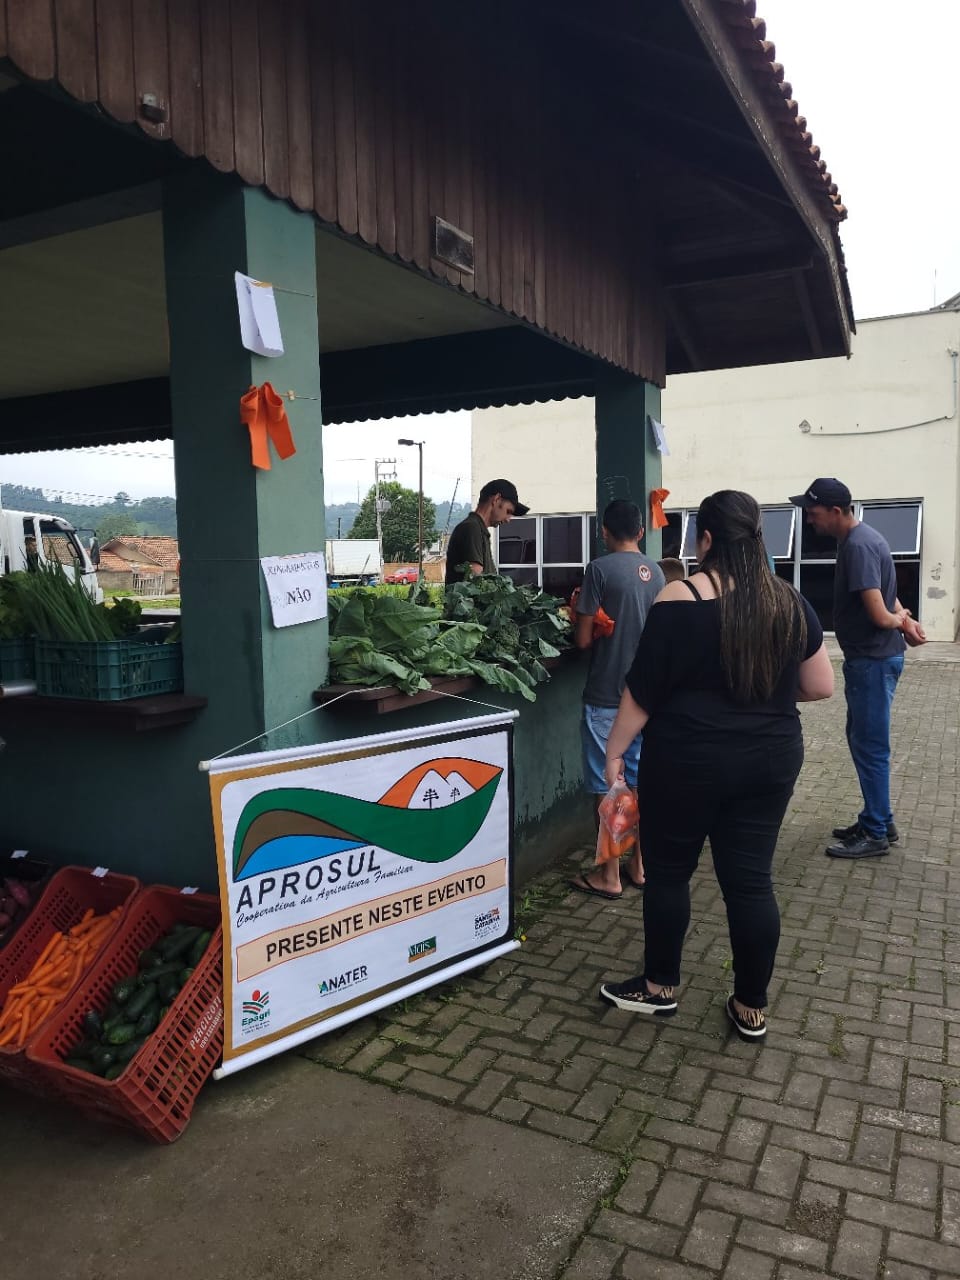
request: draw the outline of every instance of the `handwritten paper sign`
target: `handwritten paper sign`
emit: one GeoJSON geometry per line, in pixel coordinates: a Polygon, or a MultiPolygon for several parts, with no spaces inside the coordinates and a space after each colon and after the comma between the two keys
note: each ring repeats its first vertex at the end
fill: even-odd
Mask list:
{"type": "Polygon", "coordinates": [[[651,416],[649,420],[651,425],[657,449],[665,456],[670,456],[670,451],[666,439],[665,430],[664,425],[651,416]]]}
{"type": "Polygon", "coordinates": [[[318,552],[261,558],[261,566],[270,599],[273,623],[278,628],[321,619],[327,616],[327,575],[324,555],[318,552]]]}
{"type": "Polygon", "coordinates": [[[235,271],[235,277],[242,344],[246,348],[262,356],[275,357],[283,355],[284,350],[273,286],[235,271]]]}

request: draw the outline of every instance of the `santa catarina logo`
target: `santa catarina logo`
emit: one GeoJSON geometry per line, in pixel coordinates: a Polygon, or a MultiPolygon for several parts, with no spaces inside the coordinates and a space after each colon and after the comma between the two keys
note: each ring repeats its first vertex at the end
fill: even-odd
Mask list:
{"type": "Polygon", "coordinates": [[[483,938],[500,931],[500,907],[494,907],[489,910],[477,915],[474,920],[475,937],[483,938]]]}
{"type": "Polygon", "coordinates": [[[415,862],[436,864],[451,860],[476,836],[487,817],[503,776],[503,768],[467,758],[436,758],[420,764],[401,777],[376,801],[334,792],[303,787],[278,787],[259,792],[244,805],[234,834],[232,854],[234,882],[240,882],[312,861],[323,860],[364,848],[379,848],[415,862]]]}

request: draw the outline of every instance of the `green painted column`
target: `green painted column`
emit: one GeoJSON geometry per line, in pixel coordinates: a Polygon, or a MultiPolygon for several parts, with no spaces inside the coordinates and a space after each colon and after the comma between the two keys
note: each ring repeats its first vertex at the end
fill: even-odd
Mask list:
{"type": "Polygon", "coordinates": [[[636,502],[641,509],[646,533],[641,545],[643,550],[656,560],[662,556],[662,531],[651,529],[649,494],[652,489],[662,487],[661,455],[655,444],[648,417],[660,418],[660,390],[654,385],[605,365],[598,364],[595,388],[596,459],[596,491],[598,531],[604,508],[612,499],[623,498],[636,502]]]}
{"type": "MultiPolygon", "coordinates": [[[[164,243],[178,514],[186,689],[209,697],[202,735],[212,755],[310,709],[312,690],[325,680],[328,624],[315,622],[274,629],[259,561],[262,556],[325,550],[314,219],[263,193],[199,168],[166,180],[163,203],[164,243]],[[298,452],[285,462],[271,449],[272,470],[253,468],[248,433],[239,416],[239,398],[252,385],[267,381],[282,393],[292,389],[297,397],[286,406],[298,452]],[[234,275],[237,270],[274,285],[285,351],[282,357],[264,358],[241,345],[234,275]]],[[[249,750],[315,740],[317,728],[309,718],[249,750]]]]}

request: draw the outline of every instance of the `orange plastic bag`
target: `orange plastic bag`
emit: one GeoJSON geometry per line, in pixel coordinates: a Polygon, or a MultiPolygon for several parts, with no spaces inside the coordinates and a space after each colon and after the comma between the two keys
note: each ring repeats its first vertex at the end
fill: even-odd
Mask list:
{"type": "Polygon", "coordinates": [[[597,841],[596,864],[601,864],[612,858],[619,858],[629,851],[638,840],[638,828],[639,813],[635,794],[621,778],[609,790],[599,806],[600,821],[597,841]]]}
{"type": "Polygon", "coordinates": [[[606,637],[612,635],[615,625],[614,620],[600,607],[594,617],[594,622],[592,634],[594,639],[601,637],[606,637]]]}
{"type": "MultiPolygon", "coordinates": [[[[600,606],[594,616],[594,622],[592,632],[593,639],[610,636],[614,632],[615,622],[600,606]]],[[[575,625],[577,620],[577,604],[579,599],[581,588],[577,587],[572,593],[568,604],[562,606],[562,610],[566,615],[570,622],[575,625]]]]}
{"type": "Polygon", "coordinates": [[[601,822],[598,833],[595,866],[614,858],[618,859],[631,850],[638,838],[636,827],[627,829],[621,837],[613,837],[601,822]]]}

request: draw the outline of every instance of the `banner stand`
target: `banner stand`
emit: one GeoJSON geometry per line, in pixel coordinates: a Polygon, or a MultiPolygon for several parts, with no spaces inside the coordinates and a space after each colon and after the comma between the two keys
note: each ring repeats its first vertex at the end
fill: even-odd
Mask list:
{"type": "MultiPolygon", "coordinates": [[[[421,979],[365,1003],[361,1006],[331,1017],[322,1024],[315,1024],[285,1038],[283,1047],[285,1051],[337,1030],[353,1022],[410,998],[438,985],[437,977],[426,975],[421,979]]],[[[520,943],[515,940],[443,969],[442,982],[446,982],[491,962],[520,948],[520,943]]],[[[213,1072],[213,1078],[219,1080],[275,1055],[278,1050],[273,1046],[265,1046],[258,1050],[252,1050],[241,1058],[224,1063],[213,1072]]]]}
{"type": "Polygon", "coordinates": [[[206,762],[218,859],[224,943],[224,1051],[218,1079],[484,966],[516,949],[513,886],[513,710],[499,714],[206,762]]]}

